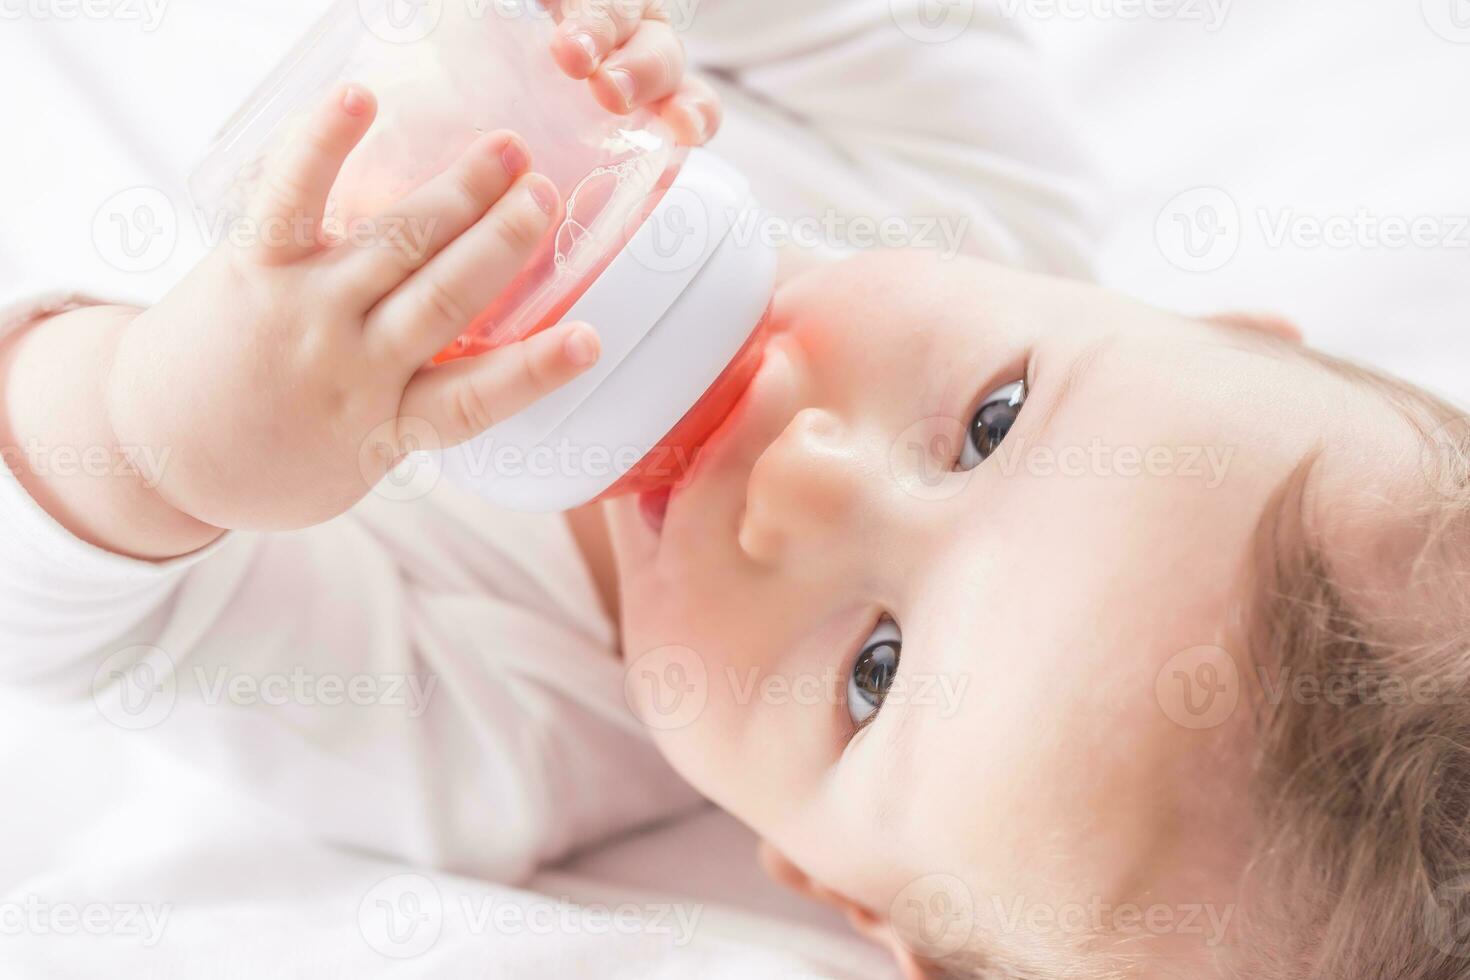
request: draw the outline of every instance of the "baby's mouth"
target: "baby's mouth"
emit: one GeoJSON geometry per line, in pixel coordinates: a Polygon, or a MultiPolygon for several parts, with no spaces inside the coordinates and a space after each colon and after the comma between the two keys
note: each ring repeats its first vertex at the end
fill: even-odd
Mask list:
{"type": "Polygon", "coordinates": [[[668,485],[640,493],[638,500],[639,511],[645,521],[656,534],[661,533],[673,488],[668,485]]]}
{"type": "Polygon", "coordinates": [[[765,347],[773,332],[772,324],[773,308],[768,307],[760,322],[724,371],[674,429],[631,471],[605,495],[637,492],[640,514],[655,533],[662,531],[672,495],[693,480],[698,460],[708,442],[730,424],[732,416],[738,412],[756,375],[764,361],[765,347]]]}

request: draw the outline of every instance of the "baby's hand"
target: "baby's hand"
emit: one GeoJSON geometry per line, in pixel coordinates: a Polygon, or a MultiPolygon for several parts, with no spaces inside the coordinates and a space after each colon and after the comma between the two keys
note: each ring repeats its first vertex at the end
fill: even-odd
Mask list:
{"type": "Polygon", "coordinates": [[[681,144],[700,145],[713,136],[721,122],[721,110],[718,97],[710,85],[698,76],[685,74],[685,50],[670,21],[664,0],[555,0],[550,5],[560,21],[552,52],[559,66],[572,78],[588,80],[598,101],[609,110],[620,114],[648,106],[670,125],[681,144]]]}
{"type": "Polygon", "coordinates": [[[252,242],[221,245],[161,301],[129,323],[118,340],[107,392],[108,414],[119,445],[156,447],[169,453],[156,491],[167,504],[215,528],[265,530],[303,527],[331,519],[357,502],[404,450],[465,441],[580,374],[598,358],[600,342],[590,326],[568,323],[484,355],[439,366],[428,364],[513,278],[531,256],[560,206],[553,183],[532,173],[526,145],[511,133],[483,135],[450,168],[401,200],[391,219],[375,219],[367,236],[357,226],[349,243],[327,243],[321,230],[327,199],[342,164],[375,119],[375,100],[358,86],[347,86],[319,107],[302,135],[268,171],[251,216],[252,242]]]}

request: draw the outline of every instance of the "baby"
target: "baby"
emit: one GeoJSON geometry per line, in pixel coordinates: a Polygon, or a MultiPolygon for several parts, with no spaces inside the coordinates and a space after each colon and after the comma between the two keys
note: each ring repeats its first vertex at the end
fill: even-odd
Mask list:
{"type": "Polygon", "coordinates": [[[1204,323],[1158,312],[1090,287],[1024,276],[986,265],[885,255],[850,262],[789,283],[777,299],[779,335],[739,415],[707,450],[654,534],[626,502],[611,503],[625,650],[677,681],[673,664],[709,677],[707,702],[689,723],[660,726],[656,686],[642,703],[666,756],[693,784],[760,832],[777,876],[840,906],[878,936],[896,929],[899,959],[946,976],[1460,977],[1467,950],[1453,918],[1470,870],[1465,558],[1470,540],[1469,429],[1452,408],[1411,387],[1308,351],[1284,323],[1236,317],[1204,323]],[[839,696],[820,703],[750,696],[745,685],[770,677],[839,677],[839,696]],[[1198,459],[1229,460],[1220,477],[1198,459]]]}
{"type": "MultiPolygon", "coordinates": [[[[1411,387],[1308,351],[1290,326],[1264,318],[1181,319],[1077,283],[906,253],[875,254],[792,277],[775,298],[772,343],[749,391],[669,499],[619,499],[555,520],[494,515],[444,486],[408,504],[368,493],[396,460],[362,447],[406,444],[407,420],[424,420],[449,442],[466,440],[579,374],[599,357],[595,325],[569,324],[472,360],[425,367],[527,259],[560,204],[516,137],[496,132],[401,205],[437,230],[424,253],[308,241],[219,248],[153,308],[87,306],[33,319],[0,342],[0,443],[13,472],[0,474],[10,546],[0,563],[0,623],[37,691],[130,685],[141,666],[179,688],[179,702],[156,733],[205,764],[238,770],[268,798],[311,810],[329,837],[511,882],[577,847],[693,804],[696,798],[644,748],[645,731],[686,782],[758,831],[773,876],[843,910],[913,977],[1454,977],[1467,968],[1455,907],[1470,890],[1470,627],[1463,584],[1470,536],[1470,441],[1456,410],[1411,387]],[[414,679],[415,708],[286,705],[274,713],[204,711],[231,677],[309,664],[414,679]],[[39,448],[82,446],[162,465],[88,474],[35,465],[39,448]]],[[[714,96],[681,73],[677,41],[649,21],[565,22],[556,57],[612,106],[655,104],[691,143],[717,128],[714,96]]],[[[338,167],[373,122],[372,93],[349,86],[322,105],[308,137],[274,168],[254,218],[319,226],[338,167]]]]}

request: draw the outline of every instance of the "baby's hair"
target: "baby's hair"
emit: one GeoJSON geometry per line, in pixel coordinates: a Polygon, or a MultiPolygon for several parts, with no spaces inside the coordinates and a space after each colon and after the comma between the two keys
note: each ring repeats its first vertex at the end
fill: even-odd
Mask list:
{"type": "Polygon", "coordinates": [[[1243,894],[1244,932],[1236,941],[1240,975],[1273,980],[1448,980],[1470,976],[1470,599],[1470,426],[1456,408],[1406,383],[1304,348],[1301,356],[1379,392],[1419,434],[1422,449],[1410,474],[1353,521],[1371,528],[1370,541],[1352,575],[1332,539],[1335,525],[1314,511],[1312,488],[1319,457],[1307,458],[1277,492],[1262,518],[1255,541],[1256,596],[1251,623],[1252,664],[1275,678],[1278,693],[1291,678],[1315,678],[1312,690],[1327,691],[1329,680],[1348,696],[1276,697],[1269,704],[1258,696],[1255,789],[1257,846],[1243,894]]]}
{"type": "MultiPolygon", "coordinates": [[[[1264,685],[1249,685],[1255,725],[1252,774],[1254,856],[1241,879],[1240,926],[1218,966],[1220,976],[1270,980],[1463,980],[1470,976],[1470,420],[1452,405],[1397,379],[1301,346],[1271,339],[1267,346],[1376,391],[1418,433],[1423,451],[1393,490],[1371,497],[1351,520],[1369,529],[1368,574],[1347,575],[1336,523],[1321,520],[1312,494],[1322,455],[1306,457],[1275,492],[1256,525],[1246,603],[1251,670],[1272,679],[1277,696],[1267,698],[1264,685]],[[1280,697],[1283,683],[1313,677],[1321,691],[1336,677],[1350,680],[1348,697],[1280,697]]],[[[1110,980],[1133,975],[1130,964],[1097,946],[1032,965],[998,949],[971,948],[927,966],[934,980],[1110,980]]]]}

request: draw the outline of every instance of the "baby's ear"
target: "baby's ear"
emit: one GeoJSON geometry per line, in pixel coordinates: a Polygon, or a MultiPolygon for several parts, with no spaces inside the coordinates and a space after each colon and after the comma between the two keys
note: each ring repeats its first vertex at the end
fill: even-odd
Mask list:
{"type": "Polygon", "coordinates": [[[1303,341],[1302,331],[1291,321],[1278,315],[1233,312],[1219,314],[1206,318],[1208,322],[1264,333],[1292,343],[1299,344],[1303,341]]]}
{"type": "Polygon", "coordinates": [[[899,966],[904,980],[928,980],[928,974],[919,959],[900,939],[887,920],[842,894],[815,881],[767,842],[762,841],[759,846],[759,861],[766,873],[776,882],[804,896],[832,907],[843,913],[856,931],[891,952],[899,966]]]}

